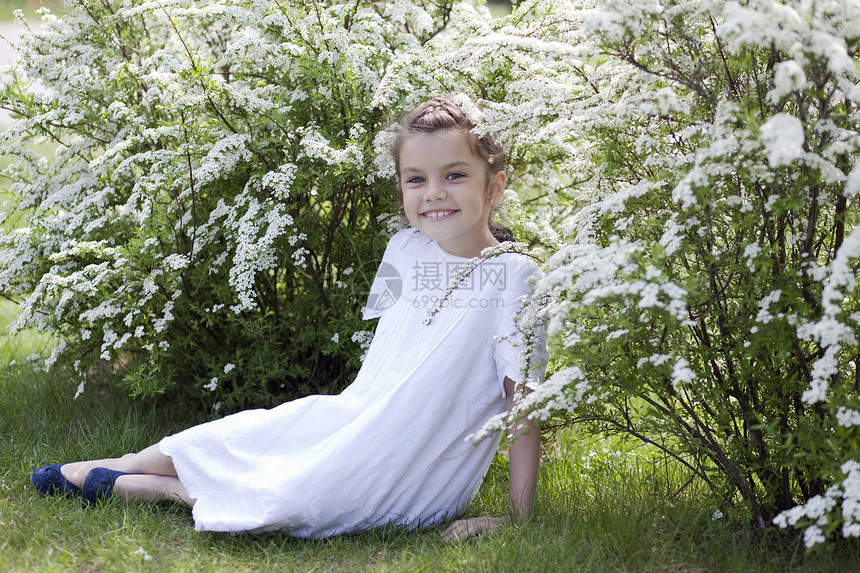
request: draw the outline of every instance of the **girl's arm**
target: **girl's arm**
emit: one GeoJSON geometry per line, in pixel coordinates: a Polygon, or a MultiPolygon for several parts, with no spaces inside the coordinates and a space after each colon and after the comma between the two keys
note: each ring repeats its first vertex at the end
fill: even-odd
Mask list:
{"type": "MultiPolygon", "coordinates": [[[[523,420],[508,429],[514,438],[509,448],[509,463],[510,479],[508,513],[505,517],[484,516],[456,521],[444,531],[443,535],[450,541],[463,541],[479,534],[496,530],[499,526],[513,519],[524,519],[530,516],[537,485],[541,442],[540,423],[533,420],[523,420]]],[[[514,405],[514,381],[506,377],[504,382],[506,395],[506,405],[509,412],[514,405]]]]}

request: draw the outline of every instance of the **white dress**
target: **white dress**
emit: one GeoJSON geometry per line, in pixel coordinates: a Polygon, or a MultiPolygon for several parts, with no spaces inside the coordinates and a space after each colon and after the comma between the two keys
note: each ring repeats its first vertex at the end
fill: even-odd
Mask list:
{"type": "Polygon", "coordinates": [[[381,317],[357,379],[339,395],[312,395],[273,408],[242,411],[162,439],[160,451],[172,458],[180,480],[195,501],[193,516],[197,530],[244,532],[282,531],[297,537],[322,537],[394,524],[412,528],[444,523],[461,513],[474,497],[498,446],[498,434],[475,443],[465,438],[479,431],[490,417],[505,410],[503,378],[517,380],[519,351],[513,317],[522,306],[521,298],[531,291],[526,279],[540,272],[526,256],[507,254],[483,261],[451,295],[429,325],[424,324],[429,312],[446,288],[449,275],[468,260],[447,253],[415,228],[397,232],[388,245],[363,313],[365,318],[381,317]]]}

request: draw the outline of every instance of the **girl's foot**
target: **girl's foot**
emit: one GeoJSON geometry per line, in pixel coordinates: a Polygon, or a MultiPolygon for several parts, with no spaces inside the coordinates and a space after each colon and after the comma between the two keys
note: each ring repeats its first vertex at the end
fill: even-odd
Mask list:
{"type": "Polygon", "coordinates": [[[72,496],[80,493],[80,489],[75,485],[66,479],[61,470],[61,467],[66,464],[52,464],[39,467],[33,467],[33,471],[30,478],[31,482],[40,494],[45,495],[57,495],[72,496]]]}
{"type": "Polygon", "coordinates": [[[129,475],[128,473],[101,467],[98,467],[91,470],[84,481],[81,490],[81,494],[84,499],[91,504],[94,505],[100,500],[106,499],[112,496],[116,481],[120,476],[129,475]]]}

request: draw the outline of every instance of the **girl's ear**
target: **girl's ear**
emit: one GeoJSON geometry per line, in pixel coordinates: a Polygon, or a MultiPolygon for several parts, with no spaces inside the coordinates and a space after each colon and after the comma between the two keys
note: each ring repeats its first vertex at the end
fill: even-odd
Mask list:
{"type": "Polygon", "coordinates": [[[491,200],[492,204],[498,204],[505,190],[506,182],[506,176],[505,172],[501,171],[492,176],[489,182],[488,191],[488,200],[491,200]]]}

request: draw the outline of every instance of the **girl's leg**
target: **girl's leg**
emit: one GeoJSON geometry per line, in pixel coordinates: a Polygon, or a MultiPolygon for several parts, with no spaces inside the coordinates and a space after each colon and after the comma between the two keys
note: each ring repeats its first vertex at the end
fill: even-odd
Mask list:
{"type": "MultiPolygon", "coordinates": [[[[113,458],[69,463],[62,465],[61,472],[66,479],[73,484],[80,487],[90,471],[97,467],[101,467],[133,474],[146,474],[151,477],[169,477],[175,479],[178,484],[177,474],[171,458],[160,453],[157,443],[137,453],[131,453],[118,458],[113,458]]],[[[174,486],[169,492],[177,491],[174,486]]],[[[188,493],[184,493],[185,499],[188,493]]]]}
{"type": "Polygon", "coordinates": [[[132,499],[150,502],[165,500],[179,501],[192,508],[194,504],[194,499],[190,498],[186,490],[177,477],[158,475],[133,474],[129,475],[119,476],[116,480],[113,491],[117,495],[126,499],[132,499]]]}
{"type": "Polygon", "coordinates": [[[179,501],[192,508],[195,500],[191,498],[179,479],[171,458],[162,454],[157,443],[137,453],[131,453],[118,458],[113,458],[76,462],[61,464],[59,470],[64,478],[73,485],[81,489],[88,475],[94,468],[105,468],[127,473],[114,479],[112,489],[113,493],[127,499],[136,499],[149,502],[163,500],[179,501]]]}

